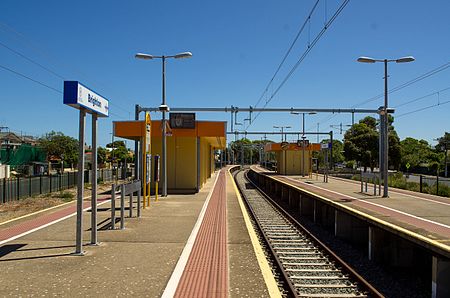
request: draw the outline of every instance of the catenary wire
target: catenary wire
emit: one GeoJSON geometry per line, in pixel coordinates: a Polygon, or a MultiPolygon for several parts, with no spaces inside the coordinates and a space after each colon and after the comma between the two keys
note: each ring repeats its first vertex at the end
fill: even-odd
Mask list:
{"type": "MultiPolygon", "coordinates": [[[[33,42],[29,41],[27,37],[10,26],[0,21],[0,27],[6,28],[8,30],[12,32],[21,38],[25,41],[29,48],[41,55],[48,57],[50,55],[44,51],[34,44],[33,42]]],[[[64,80],[65,80],[64,76],[53,71],[47,67],[37,62],[23,54],[0,42],[0,45],[11,51],[30,62],[44,69],[54,75],[64,80]]],[[[130,111],[118,105],[113,102],[110,102],[110,105],[120,109],[126,113],[131,114],[130,111]]],[[[76,72],[82,75],[80,76],[86,77],[86,75],[79,71],[75,69],[75,73],[76,72]]],[[[96,83],[104,86],[106,85],[94,80],[90,79],[90,81],[96,82],[96,83]]]]}
{"type": "MultiPolygon", "coordinates": [[[[435,68],[427,72],[397,86],[393,88],[388,91],[388,94],[395,92],[407,87],[424,79],[434,75],[449,68],[450,66],[450,62],[448,62],[435,68]]],[[[350,108],[355,108],[363,105],[370,102],[383,97],[385,93],[383,93],[376,96],[370,98],[360,103],[354,105],[350,108]]],[[[336,116],[336,114],[332,114],[327,116],[322,119],[324,120],[319,121],[320,124],[324,124],[332,119],[336,116]]]]}
{"type": "Polygon", "coordinates": [[[422,111],[438,106],[444,105],[450,103],[450,100],[446,100],[448,101],[441,102],[433,105],[428,106],[415,110],[401,114],[396,116],[396,118],[399,118],[408,115],[418,112],[422,111]]]}
{"type": "MultiPolygon", "coordinates": [[[[265,104],[264,107],[266,107],[270,101],[271,101],[292,75],[309,53],[314,47],[326,31],[332,24],[346,6],[350,0],[344,0],[343,2],[330,19],[324,26],[320,32],[316,36],[312,42],[303,53],[295,64],[288,73],[280,84],[275,90],[265,104]]],[[[247,125],[246,130],[252,125],[261,113],[262,112],[258,112],[255,116],[252,122],[247,125]]]]}
{"type": "Polygon", "coordinates": [[[256,102],[255,107],[257,107],[269,89],[275,78],[291,52],[298,39],[304,30],[306,26],[310,20],[320,0],[316,0],[316,1],[311,10],[308,16],[303,23],[294,39],[291,44],[288,50],[285,54],[281,61],[272,77],[265,88],[258,101],[256,102]]]}
{"type": "MultiPolygon", "coordinates": [[[[19,72],[9,68],[2,65],[0,65],[0,68],[15,74],[21,77],[31,81],[49,89],[60,94],[64,93],[63,92],[42,82],[32,78],[19,72]]],[[[117,114],[110,112],[111,115],[114,115],[118,117],[123,119],[127,119],[126,117],[122,117],[117,114]]]]}

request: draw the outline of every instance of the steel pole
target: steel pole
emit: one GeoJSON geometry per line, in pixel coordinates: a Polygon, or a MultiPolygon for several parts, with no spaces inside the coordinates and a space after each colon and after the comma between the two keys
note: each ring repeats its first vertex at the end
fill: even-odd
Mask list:
{"type": "Polygon", "coordinates": [[[305,152],[305,113],[302,113],[302,177],[306,176],[305,175],[305,156],[304,158],[305,152]]]}
{"type": "Polygon", "coordinates": [[[92,114],[92,172],[91,183],[92,187],[91,200],[91,240],[90,245],[97,245],[97,186],[97,144],[97,123],[98,118],[97,114],[92,114]]]}
{"type": "Polygon", "coordinates": [[[319,131],[320,123],[317,123],[317,143],[319,143],[319,131]]]}
{"type": "MultiPolygon", "coordinates": [[[[165,197],[166,195],[167,197],[167,166],[166,145],[167,147],[166,140],[166,113],[165,109],[163,109],[162,114],[162,149],[162,184],[162,192],[161,196],[165,197]]],[[[166,57],[162,55],[162,105],[164,106],[166,105],[165,82],[165,61],[166,57]]]]}
{"type": "MultiPolygon", "coordinates": [[[[135,175],[135,180],[139,180],[139,158],[140,154],[139,151],[139,141],[135,141],[135,171],[134,169],[135,175]]],[[[136,104],[135,107],[135,120],[138,121],[139,119],[139,112],[140,106],[136,104]]]]}
{"type": "Polygon", "coordinates": [[[331,146],[329,150],[330,152],[329,161],[330,159],[330,170],[333,170],[334,169],[333,152],[333,131],[330,131],[330,146],[331,146]]]}
{"type": "Polygon", "coordinates": [[[447,141],[445,141],[445,175],[446,179],[448,177],[447,162],[447,152],[448,154],[447,149],[448,151],[447,146],[447,141]]]}
{"type": "Polygon", "coordinates": [[[81,109],[79,113],[79,141],[78,164],[78,168],[77,179],[78,177],[77,186],[77,213],[76,236],[76,247],[75,254],[83,255],[82,244],[83,220],[83,207],[84,185],[84,164],[85,166],[84,157],[85,129],[85,122],[86,114],[85,110],[81,109]]]}
{"type": "Polygon", "coordinates": [[[384,175],[384,170],[383,172],[384,164],[383,165],[384,152],[383,154],[384,148],[383,144],[384,142],[384,119],[382,114],[380,112],[380,117],[379,136],[379,180],[380,186],[384,175]]]}
{"type": "Polygon", "coordinates": [[[384,152],[383,165],[384,163],[383,170],[383,178],[384,182],[383,197],[387,198],[388,196],[388,141],[388,110],[387,112],[388,104],[388,68],[387,70],[388,60],[384,59],[385,72],[384,76],[385,80],[385,87],[384,110],[384,147],[383,154],[384,152]]]}

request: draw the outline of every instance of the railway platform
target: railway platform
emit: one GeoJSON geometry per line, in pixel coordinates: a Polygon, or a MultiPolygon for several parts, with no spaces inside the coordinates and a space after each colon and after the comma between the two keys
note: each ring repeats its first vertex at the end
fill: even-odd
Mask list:
{"type": "MultiPolygon", "coordinates": [[[[259,184],[264,190],[285,201],[301,215],[306,217],[332,231],[338,237],[345,239],[354,244],[364,247],[368,258],[375,261],[401,267],[417,266],[428,275],[431,283],[433,297],[448,297],[450,290],[449,284],[450,276],[450,200],[446,198],[398,189],[390,188],[389,199],[374,195],[369,192],[361,192],[360,182],[339,178],[329,177],[328,182],[324,182],[323,176],[313,177],[290,176],[278,175],[259,166],[253,166],[252,170],[256,173],[259,184]]],[[[369,189],[375,187],[370,184],[369,189]]]]}
{"type": "MultiPolygon", "coordinates": [[[[74,208],[75,202],[0,225],[0,279],[1,283],[0,296],[84,296],[107,297],[124,295],[142,297],[278,297],[279,293],[269,267],[262,262],[263,253],[255,244],[256,236],[249,233],[247,228],[250,224],[246,214],[242,212],[242,203],[227,168],[216,172],[196,195],[170,195],[152,203],[150,207],[142,210],[141,218],[133,217],[125,219],[125,230],[110,230],[110,196],[102,196],[98,208],[98,245],[88,245],[89,233],[89,216],[84,216],[84,256],[74,256],[75,224],[74,208]]],[[[85,213],[89,212],[89,198],[86,198],[85,213]]]]}

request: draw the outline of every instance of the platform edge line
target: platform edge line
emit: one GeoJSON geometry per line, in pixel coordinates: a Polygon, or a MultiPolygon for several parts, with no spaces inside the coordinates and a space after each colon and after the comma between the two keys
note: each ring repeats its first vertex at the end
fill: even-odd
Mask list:
{"type": "Polygon", "coordinates": [[[229,176],[231,180],[236,193],[241,211],[243,215],[244,220],[253,248],[256,257],[265,282],[269,293],[269,296],[273,298],[281,298],[282,296],[275,279],[272,273],[272,271],[268,263],[258,239],[256,234],[251,224],[249,216],[247,211],[244,205],[243,200],[238,189],[236,184],[232,176],[230,171],[228,171],[229,176]]]}
{"type": "MultiPolygon", "coordinates": [[[[20,234],[1,241],[0,240],[0,245],[2,245],[6,243],[22,237],[52,225],[64,220],[65,220],[77,214],[77,212],[74,212],[63,217],[55,220],[48,223],[35,228],[20,234]]],[[[90,209],[91,209],[91,206],[88,207],[82,210],[85,212],[90,209]]],[[[109,201],[105,201],[97,204],[97,206],[104,204],[109,201]]]]}
{"type": "MultiPolygon", "coordinates": [[[[341,208],[369,219],[382,225],[389,227],[394,230],[408,235],[413,238],[438,247],[443,250],[450,252],[450,246],[444,244],[416,233],[408,230],[404,228],[393,224],[360,211],[350,207],[331,200],[318,194],[312,192],[305,189],[303,189],[296,185],[289,184],[289,185],[302,191],[317,197],[325,201],[329,202],[333,205],[334,204],[341,208]]],[[[280,182],[284,181],[269,177],[272,179],[280,182]]]]}
{"type": "Polygon", "coordinates": [[[182,252],[180,256],[173,272],[165,288],[161,298],[170,298],[174,296],[190,255],[194,244],[197,237],[198,232],[203,221],[203,219],[211,197],[214,191],[217,182],[220,175],[220,170],[216,176],[214,183],[205,201],[201,210],[198,218],[182,252]]]}
{"type": "MultiPolygon", "coordinates": [[[[40,210],[27,214],[14,218],[8,220],[0,223],[0,226],[3,225],[19,220],[41,213],[55,209],[59,207],[63,207],[72,203],[76,203],[76,199],[74,199],[74,200],[57,205],[40,210]]],[[[84,200],[89,198],[92,196],[87,196],[82,199],[84,200]]]]}
{"type": "MultiPolygon", "coordinates": [[[[411,217],[415,219],[423,221],[443,227],[450,230],[450,226],[445,224],[434,221],[421,217],[402,211],[386,206],[372,202],[369,202],[346,194],[340,193],[336,191],[330,190],[316,185],[310,184],[313,187],[327,191],[336,194],[341,195],[354,200],[367,204],[379,207],[388,210],[407,216],[411,217]]],[[[292,181],[299,181],[289,177],[284,177],[292,181]]],[[[300,182],[304,183],[305,182],[301,181],[300,182]]]]}

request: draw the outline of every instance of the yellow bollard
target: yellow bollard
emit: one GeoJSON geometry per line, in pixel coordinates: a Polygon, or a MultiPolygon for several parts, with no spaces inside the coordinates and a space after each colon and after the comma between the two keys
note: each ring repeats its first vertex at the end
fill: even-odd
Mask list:
{"type": "Polygon", "coordinates": [[[155,181],[155,200],[157,203],[158,199],[158,181],[155,181]]]}
{"type": "Polygon", "coordinates": [[[148,199],[147,206],[150,206],[150,197],[151,199],[150,190],[150,183],[147,184],[148,189],[148,193],[147,191],[148,195],[148,199]]]}

